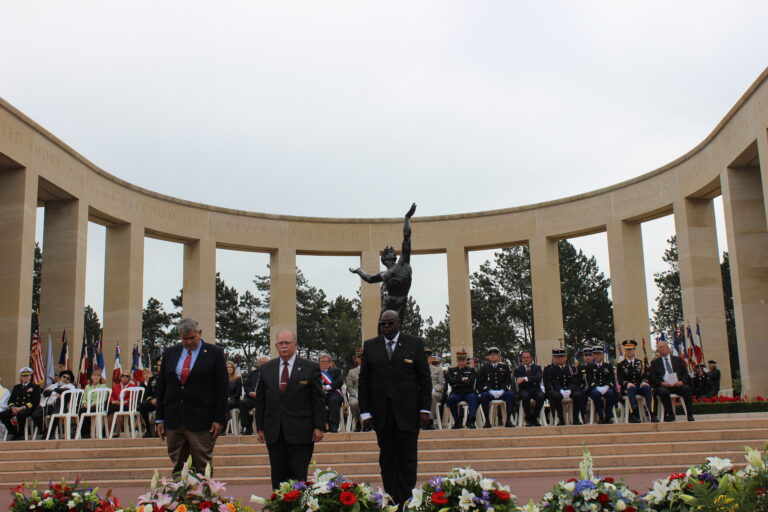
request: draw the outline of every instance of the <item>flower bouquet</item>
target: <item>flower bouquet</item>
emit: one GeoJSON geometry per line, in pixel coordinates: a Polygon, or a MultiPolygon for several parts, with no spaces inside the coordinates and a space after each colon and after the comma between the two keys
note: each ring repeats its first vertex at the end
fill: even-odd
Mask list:
{"type": "Polygon", "coordinates": [[[747,463],[746,467],[736,473],[736,479],[734,496],[736,501],[741,504],[741,510],[749,510],[764,511],[768,510],[768,442],[763,453],[749,447],[745,447],[746,454],[745,457],[747,463]]]}
{"type": "Polygon", "coordinates": [[[580,464],[580,477],[559,482],[552,491],[544,495],[540,505],[540,510],[547,511],[579,512],[584,511],[596,512],[603,511],[617,511],[634,512],[644,509],[644,504],[635,492],[631,490],[622,482],[617,482],[611,477],[600,478],[595,476],[593,472],[591,455],[585,446],[583,458],[580,464]]]}
{"type": "Polygon", "coordinates": [[[290,481],[281,483],[268,499],[256,496],[251,497],[252,502],[264,505],[263,510],[273,512],[313,512],[317,511],[328,512],[394,512],[398,507],[392,503],[391,498],[381,490],[374,492],[366,483],[354,483],[347,480],[340,474],[329,469],[324,471],[314,469],[311,479],[306,481],[290,481]]]}
{"type": "Polygon", "coordinates": [[[160,478],[157,470],[151,481],[149,493],[139,496],[134,512],[254,512],[250,508],[243,505],[238,501],[225,496],[226,484],[215,480],[211,477],[211,467],[207,466],[204,474],[197,473],[191,470],[191,456],[184,465],[179,477],[175,480],[160,478]]]}
{"type": "Polygon", "coordinates": [[[98,488],[90,488],[80,487],[79,478],[71,487],[62,483],[53,484],[49,483],[48,488],[42,491],[38,489],[37,481],[29,489],[29,495],[25,494],[25,484],[10,488],[13,500],[9,508],[9,512],[27,512],[34,511],[57,512],[122,512],[119,500],[111,495],[111,488],[103,498],[98,493],[98,488]]]}
{"type": "Polygon", "coordinates": [[[735,481],[733,465],[729,459],[723,459],[715,457],[708,457],[704,463],[690,468],[685,472],[675,473],[665,478],[654,481],[650,491],[643,497],[651,510],[662,512],[688,512],[695,509],[703,502],[713,501],[717,496],[727,493],[727,489],[719,489],[725,485],[731,486],[735,481]]]}
{"type": "Polygon", "coordinates": [[[410,511],[427,512],[470,511],[474,510],[492,512],[511,512],[517,510],[516,497],[509,492],[509,487],[500,485],[496,480],[485,478],[479,473],[469,468],[454,468],[445,477],[439,476],[435,477],[420,487],[412,491],[412,497],[406,502],[406,508],[410,511]]]}

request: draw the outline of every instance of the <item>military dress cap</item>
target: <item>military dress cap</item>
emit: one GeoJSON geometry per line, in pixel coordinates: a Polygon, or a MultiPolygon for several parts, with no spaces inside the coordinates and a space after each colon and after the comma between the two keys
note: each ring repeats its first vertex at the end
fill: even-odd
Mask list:
{"type": "Polygon", "coordinates": [[[604,351],[604,347],[601,345],[597,345],[593,347],[592,351],[593,354],[598,353],[603,353],[604,351]]]}
{"type": "Polygon", "coordinates": [[[442,358],[439,356],[432,356],[433,360],[433,361],[438,362],[442,362],[442,358]]]}
{"type": "Polygon", "coordinates": [[[708,363],[709,364],[715,364],[716,366],[717,362],[713,360],[709,360],[708,363]]]}
{"type": "Polygon", "coordinates": [[[500,354],[500,350],[496,347],[491,347],[487,349],[487,354],[500,354]]]}
{"type": "Polygon", "coordinates": [[[637,342],[634,340],[624,340],[622,343],[622,345],[626,348],[636,348],[637,346],[637,342]]]}
{"type": "Polygon", "coordinates": [[[564,349],[553,349],[552,351],[552,355],[553,357],[566,356],[566,350],[564,349]]]}
{"type": "Polygon", "coordinates": [[[457,350],[456,356],[457,360],[466,360],[467,358],[467,352],[464,350],[459,350],[458,352],[457,350]]]}
{"type": "Polygon", "coordinates": [[[29,367],[23,367],[19,369],[18,373],[22,376],[30,376],[34,374],[33,369],[29,367]]]}
{"type": "Polygon", "coordinates": [[[432,354],[432,349],[428,348],[426,348],[425,347],[424,352],[426,356],[431,356],[432,354]]]}
{"type": "Polygon", "coordinates": [[[582,355],[592,355],[593,353],[592,347],[586,347],[582,349],[582,355]]]}
{"type": "Polygon", "coordinates": [[[361,356],[363,352],[363,348],[361,347],[359,347],[355,349],[355,355],[356,357],[360,357],[361,356]]]}

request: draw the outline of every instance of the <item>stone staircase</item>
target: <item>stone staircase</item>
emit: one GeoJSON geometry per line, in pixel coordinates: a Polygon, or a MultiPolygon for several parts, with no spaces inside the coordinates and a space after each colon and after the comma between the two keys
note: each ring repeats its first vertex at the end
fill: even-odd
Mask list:
{"type": "MultiPolygon", "coordinates": [[[[744,445],[762,448],[768,438],[768,418],[715,419],[690,422],[574,426],[531,428],[426,431],[420,437],[419,482],[457,466],[470,466],[488,476],[506,480],[518,477],[569,477],[577,474],[583,445],[588,447],[593,456],[596,473],[618,477],[626,474],[674,472],[702,462],[709,456],[728,458],[738,464],[743,464],[744,445]]],[[[109,440],[25,441],[0,443],[0,485],[9,486],[24,482],[81,478],[84,482],[102,487],[146,486],[156,468],[166,475],[170,465],[164,445],[157,439],[122,439],[109,440]]],[[[316,445],[314,459],[321,468],[331,467],[356,480],[379,481],[378,450],[373,432],[327,434],[325,440],[316,445]]],[[[261,485],[269,483],[269,465],[265,446],[258,444],[255,436],[228,436],[220,439],[215,450],[216,477],[233,485],[261,485]]]]}

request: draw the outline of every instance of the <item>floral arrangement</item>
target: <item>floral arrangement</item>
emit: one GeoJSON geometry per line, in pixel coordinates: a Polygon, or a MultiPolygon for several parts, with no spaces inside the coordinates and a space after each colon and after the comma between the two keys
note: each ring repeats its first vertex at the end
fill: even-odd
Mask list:
{"type": "Polygon", "coordinates": [[[516,503],[516,497],[510,493],[509,487],[501,485],[495,480],[483,477],[480,473],[470,468],[454,468],[445,477],[439,476],[435,477],[420,487],[412,491],[412,496],[406,503],[406,510],[417,512],[462,511],[511,512],[518,510],[516,503]]]}
{"type": "Polygon", "coordinates": [[[174,480],[161,478],[156,470],[152,479],[149,492],[139,497],[135,508],[131,511],[140,512],[254,512],[248,507],[244,506],[238,501],[225,496],[226,484],[215,480],[211,477],[211,467],[207,466],[204,474],[197,473],[191,470],[191,456],[184,465],[179,477],[174,480]]]}
{"type": "Polygon", "coordinates": [[[746,395],[728,396],[724,396],[720,395],[716,396],[704,398],[695,397],[693,400],[694,403],[720,403],[763,402],[767,400],[761,396],[756,396],[753,400],[746,395]]]}
{"type": "Polygon", "coordinates": [[[397,510],[397,506],[392,502],[391,498],[380,489],[376,493],[365,483],[354,483],[347,480],[340,474],[329,469],[324,471],[314,468],[311,480],[303,481],[297,481],[293,480],[281,483],[280,487],[273,492],[269,499],[256,496],[251,497],[252,502],[264,505],[263,510],[274,512],[340,512],[344,511],[359,512],[393,512],[397,510]]]}
{"type": "MultiPolygon", "coordinates": [[[[580,464],[580,478],[572,478],[566,481],[559,482],[552,491],[545,494],[541,502],[539,510],[546,511],[578,512],[585,511],[595,512],[604,511],[615,511],[636,512],[644,509],[644,504],[637,493],[633,491],[622,482],[618,482],[610,477],[601,478],[594,475],[591,454],[584,446],[582,460],[580,464]]],[[[529,503],[528,510],[534,511],[533,506],[529,503]]]]}
{"type": "Polygon", "coordinates": [[[650,491],[643,497],[652,510],[667,512],[688,512],[695,509],[703,501],[708,501],[725,492],[726,489],[719,490],[721,486],[734,484],[735,480],[733,465],[729,459],[722,459],[715,457],[709,457],[703,464],[689,468],[686,472],[674,473],[668,477],[654,481],[650,491]]]}
{"type": "Polygon", "coordinates": [[[12,502],[9,508],[9,512],[27,512],[34,511],[59,512],[122,512],[119,500],[111,495],[111,488],[103,498],[98,493],[98,488],[92,488],[80,487],[79,478],[70,487],[63,482],[55,484],[49,483],[48,488],[42,491],[38,489],[37,481],[29,489],[29,495],[25,494],[26,489],[24,484],[11,488],[12,502]]]}

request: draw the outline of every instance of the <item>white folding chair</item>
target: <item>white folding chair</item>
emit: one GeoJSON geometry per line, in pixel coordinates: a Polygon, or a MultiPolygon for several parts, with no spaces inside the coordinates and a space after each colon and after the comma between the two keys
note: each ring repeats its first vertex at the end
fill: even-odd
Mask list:
{"type": "MultiPolygon", "coordinates": [[[[647,410],[645,402],[645,397],[639,394],[636,396],[637,400],[639,409],[639,417],[641,422],[645,422],[650,421],[647,410]]],[[[629,423],[629,417],[631,410],[631,406],[629,396],[625,394],[623,402],[623,406],[622,423],[629,423]]]]}
{"type": "Polygon", "coordinates": [[[121,390],[119,397],[120,403],[118,412],[114,414],[109,436],[111,438],[114,432],[116,424],[121,417],[128,417],[129,421],[130,437],[135,438],[140,432],[139,428],[140,422],[139,413],[137,408],[143,397],[144,391],[144,387],[129,387],[121,390]]]}
{"type": "Polygon", "coordinates": [[[78,423],[76,435],[76,439],[81,439],[82,435],[82,426],[85,417],[91,417],[91,438],[94,438],[94,431],[96,434],[95,438],[102,439],[104,433],[107,417],[107,407],[111,390],[105,387],[105,388],[90,389],[85,399],[86,411],[81,414],[78,423]]]}
{"type": "MultiPolygon", "coordinates": [[[[524,409],[522,401],[521,401],[518,408],[518,416],[517,427],[525,427],[525,418],[524,409]]],[[[543,426],[548,426],[546,411],[547,402],[545,400],[545,406],[541,410],[539,417],[539,423],[543,426]]],[[[535,407],[536,402],[532,397],[531,402],[531,406],[535,407]]]]}
{"type": "MultiPolygon", "coordinates": [[[[83,393],[83,389],[75,389],[73,390],[67,390],[62,393],[59,398],[59,411],[53,414],[48,418],[49,426],[45,440],[49,440],[55,423],[57,419],[63,424],[65,439],[72,439],[71,427],[72,421],[78,419],[79,408],[83,393]]],[[[56,434],[57,440],[60,432],[58,428],[56,434]]]]}
{"type": "Polygon", "coordinates": [[[34,422],[31,417],[28,417],[25,423],[24,432],[24,440],[36,440],[38,433],[38,428],[34,424],[34,422]]]}
{"type": "Polygon", "coordinates": [[[498,426],[504,426],[507,416],[507,411],[506,404],[503,400],[495,399],[490,401],[489,408],[489,419],[491,427],[498,426]],[[499,417],[499,413],[501,413],[501,420],[499,417]]]}
{"type": "MultiPolygon", "coordinates": [[[[688,414],[687,408],[683,399],[679,395],[671,394],[671,399],[673,411],[673,415],[677,416],[675,413],[676,409],[676,405],[682,404],[683,414],[686,418],[688,414]]],[[[658,410],[657,417],[662,420],[665,416],[665,408],[663,402],[657,397],[658,406],[658,410]]]]}
{"type": "Polygon", "coordinates": [[[240,412],[238,408],[234,408],[230,410],[229,419],[225,431],[226,434],[240,435],[240,419],[239,421],[240,412]]]}

